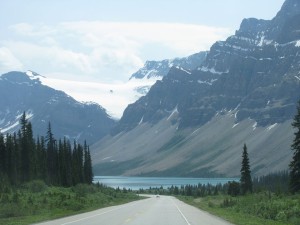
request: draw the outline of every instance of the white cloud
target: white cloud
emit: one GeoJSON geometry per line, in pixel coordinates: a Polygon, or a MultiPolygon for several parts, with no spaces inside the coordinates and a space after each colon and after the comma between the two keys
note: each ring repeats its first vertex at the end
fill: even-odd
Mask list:
{"type": "Polygon", "coordinates": [[[83,35],[83,40],[86,45],[95,47],[104,43],[107,43],[111,48],[115,44],[123,45],[123,47],[127,45],[137,48],[142,45],[146,45],[150,43],[159,43],[177,51],[180,56],[194,53],[201,50],[207,50],[213,42],[222,39],[230,34],[230,29],[211,27],[191,24],[169,23],[140,23],[102,22],[70,22],[61,24],[66,29],[79,35],[83,35]],[[90,39],[91,30],[93,32],[94,38],[90,39]]]}
{"type": "Polygon", "coordinates": [[[63,74],[73,74],[73,80],[94,80],[110,82],[116,80],[127,80],[133,72],[140,68],[147,59],[154,59],[171,58],[190,55],[201,50],[208,50],[212,43],[218,40],[223,39],[231,32],[227,29],[188,24],[168,23],[98,22],[92,22],[84,21],[82,22],[75,22],[61,23],[53,26],[42,24],[32,24],[22,23],[11,26],[11,30],[13,33],[13,38],[9,40],[0,40],[6,50],[6,54],[10,54],[10,60],[6,60],[7,64],[16,65],[15,69],[19,69],[23,66],[26,69],[30,69],[46,75],[60,74],[58,78],[62,78],[63,74]]]}
{"type": "Polygon", "coordinates": [[[61,48],[58,46],[41,46],[33,43],[9,41],[5,43],[7,47],[17,56],[19,60],[23,62],[24,66],[35,71],[47,71],[71,73],[75,75],[84,71],[88,74],[92,71],[89,58],[86,54],[65,49],[61,48]]]}
{"type": "Polygon", "coordinates": [[[9,49],[5,47],[1,47],[0,50],[0,73],[2,74],[10,71],[23,70],[23,66],[22,64],[14,55],[9,49]]]}
{"type": "Polygon", "coordinates": [[[35,37],[33,36],[40,37],[44,37],[50,35],[52,35],[56,33],[56,30],[46,25],[42,24],[38,24],[34,25],[26,23],[20,23],[10,26],[10,29],[17,33],[18,34],[25,36],[30,36],[35,37]]]}

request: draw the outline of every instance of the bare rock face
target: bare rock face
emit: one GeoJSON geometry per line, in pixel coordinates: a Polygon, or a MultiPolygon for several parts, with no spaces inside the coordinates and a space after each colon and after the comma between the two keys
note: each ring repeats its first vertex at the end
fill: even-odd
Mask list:
{"type": "Polygon", "coordinates": [[[195,68],[190,70],[178,65],[172,67],[167,75],[153,85],[147,95],[127,107],[121,119],[113,130],[111,135],[93,146],[94,162],[97,174],[112,174],[167,176],[235,176],[239,175],[241,153],[243,145],[247,143],[252,170],[255,175],[260,175],[281,170],[287,169],[291,156],[290,146],[293,135],[293,130],[290,124],[296,112],[296,106],[300,96],[300,4],[298,0],[287,0],[273,20],[243,19],[239,30],[225,41],[216,42],[210,49],[202,63],[195,68]]]}
{"type": "Polygon", "coordinates": [[[280,123],[292,118],[296,109],[295,105],[300,96],[299,88],[300,54],[300,10],[299,3],[294,0],[288,0],[274,19],[269,21],[251,18],[243,20],[239,29],[234,36],[229,37],[226,41],[214,43],[202,64],[191,71],[179,66],[174,66],[164,78],[153,86],[147,95],[128,107],[114,132],[132,129],[141,121],[155,123],[166,116],[176,107],[179,113],[178,122],[181,128],[205,124],[217,113],[223,110],[238,110],[236,117],[237,122],[247,118],[255,119],[261,127],[276,123],[280,123]]]}

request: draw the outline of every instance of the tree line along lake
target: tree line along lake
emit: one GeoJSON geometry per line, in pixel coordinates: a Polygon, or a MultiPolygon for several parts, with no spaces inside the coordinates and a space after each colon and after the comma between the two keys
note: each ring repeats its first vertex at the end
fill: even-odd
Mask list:
{"type": "Polygon", "coordinates": [[[140,177],[118,176],[94,176],[93,183],[101,183],[109,187],[122,189],[124,188],[134,190],[154,188],[158,188],[162,187],[165,189],[170,187],[175,186],[179,187],[183,185],[196,185],[200,184],[205,185],[209,184],[214,186],[218,184],[224,184],[230,181],[239,181],[239,178],[194,178],[172,177],[140,177]]]}

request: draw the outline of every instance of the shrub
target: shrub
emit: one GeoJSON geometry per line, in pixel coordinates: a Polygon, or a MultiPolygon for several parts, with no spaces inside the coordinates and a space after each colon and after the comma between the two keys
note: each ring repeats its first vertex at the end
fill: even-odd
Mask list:
{"type": "Polygon", "coordinates": [[[209,200],[208,205],[210,208],[214,208],[215,206],[216,205],[212,202],[210,201],[209,200]]]}
{"type": "Polygon", "coordinates": [[[240,184],[239,182],[231,181],[233,182],[228,182],[228,195],[232,196],[235,197],[233,196],[238,196],[240,193],[240,184]]]}
{"type": "Polygon", "coordinates": [[[283,211],[281,211],[276,215],[275,220],[282,221],[286,221],[287,220],[287,216],[285,212],[283,211]]]}
{"type": "Polygon", "coordinates": [[[231,199],[225,198],[221,204],[221,207],[226,208],[231,207],[235,205],[236,205],[237,202],[234,200],[230,198],[231,199]]]}
{"type": "Polygon", "coordinates": [[[19,204],[13,203],[7,203],[9,204],[2,205],[2,207],[0,209],[0,218],[7,218],[14,217],[18,217],[26,215],[26,212],[23,207],[20,207],[19,204]]]}
{"type": "Polygon", "coordinates": [[[29,182],[25,184],[24,183],[24,188],[33,193],[39,193],[45,191],[47,188],[47,186],[44,181],[40,180],[36,180],[29,182]]]}
{"type": "Polygon", "coordinates": [[[72,188],[73,192],[75,193],[77,197],[87,197],[85,196],[89,193],[93,193],[94,192],[94,188],[90,185],[86,184],[78,184],[72,188]]]}

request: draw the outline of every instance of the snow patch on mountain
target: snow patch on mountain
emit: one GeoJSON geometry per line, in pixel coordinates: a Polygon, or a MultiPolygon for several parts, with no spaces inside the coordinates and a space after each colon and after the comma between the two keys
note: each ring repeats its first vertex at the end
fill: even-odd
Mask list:
{"type": "Polygon", "coordinates": [[[255,128],[256,129],[258,124],[256,123],[258,122],[255,122],[252,127],[254,132],[255,128]]]}
{"type": "Polygon", "coordinates": [[[219,74],[219,75],[224,73],[228,73],[229,71],[228,70],[224,71],[218,71],[214,68],[210,68],[203,66],[201,68],[200,66],[197,70],[205,72],[209,72],[213,74],[219,74]]]}
{"type": "Polygon", "coordinates": [[[211,86],[216,80],[217,82],[217,79],[212,79],[209,81],[204,81],[200,80],[196,81],[200,84],[204,84],[209,85],[211,86]]]}
{"type": "Polygon", "coordinates": [[[18,128],[19,122],[20,121],[17,121],[11,125],[10,124],[6,124],[9,126],[4,126],[4,128],[0,129],[1,133],[5,133],[16,128],[17,126],[18,128]]]}
{"type": "Polygon", "coordinates": [[[238,123],[236,123],[231,127],[234,128],[240,124],[238,123]]]}
{"type": "Polygon", "coordinates": [[[278,125],[277,124],[276,122],[275,124],[271,125],[267,128],[267,131],[269,131],[278,125]]]}
{"type": "Polygon", "coordinates": [[[177,66],[176,67],[176,68],[186,73],[191,75],[191,72],[189,71],[184,69],[184,68],[177,66]]]}
{"type": "MultiPolygon", "coordinates": [[[[1,127],[0,129],[1,133],[12,132],[10,131],[14,132],[19,125],[19,122],[22,116],[23,116],[23,112],[18,111],[14,117],[12,117],[12,120],[8,120],[7,116],[10,112],[7,113],[6,116],[3,116],[0,122],[1,127]]],[[[26,119],[29,120],[33,118],[34,114],[32,110],[28,110],[26,113],[26,119]]]]}
{"type": "Polygon", "coordinates": [[[172,111],[170,115],[167,119],[167,121],[171,119],[175,114],[178,114],[178,106],[176,106],[173,111],[172,111]]]}
{"type": "Polygon", "coordinates": [[[75,99],[84,103],[89,102],[88,104],[97,103],[106,109],[108,114],[112,117],[116,119],[121,118],[123,112],[128,105],[134,102],[146,94],[154,83],[161,78],[155,78],[155,77],[148,79],[147,78],[141,79],[136,79],[134,78],[124,83],[115,83],[87,82],[74,81],[48,78],[42,76],[38,77],[42,84],[65,92],[69,95],[75,99]]]}

